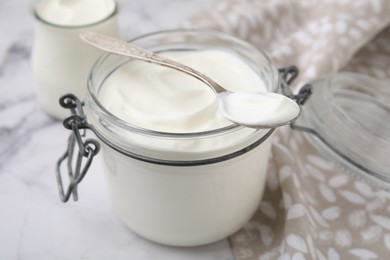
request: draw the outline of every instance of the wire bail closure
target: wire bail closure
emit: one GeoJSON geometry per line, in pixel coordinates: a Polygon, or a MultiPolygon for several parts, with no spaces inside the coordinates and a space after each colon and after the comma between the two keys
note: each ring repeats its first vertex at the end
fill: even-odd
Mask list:
{"type": "MultiPolygon", "coordinates": [[[[108,145],[112,146],[112,144],[99,135],[95,130],[92,125],[88,124],[86,117],[83,110],[84,103],[79,100],[74,94],[67,94],[60,98],[59,103],[63,108],[70,109],[71,113],[63,122],[64,127],[71,131],[68,141],[68,145],[67,149],[57,162],[56,169],[56,175],[58,188],[61,201],[65,203],[69,200],[70,196],[73,195],[73,200],[78,201],[78,194],[77,189],[79,184],[85,176],[92,163],[94,156],[97,155],[100,149],[100,143],[95,139],[85,139],[87,129],[91,130],[97,136],[108,145]],[[69,180],[69,184],[65,191],[61,175],[61,166],[66,162],[69,180]],[[77,149],[77,155],[74,154],[77,149]]],[[[299,72],[297,66],[290,66],[288,67],[279,69],[281,80],[281,89],[283,94],[296,101],[299,105],[303,105],[312,93],[311,85],[306,85],[302,87],[297,95],[293,94],[290,86],[293,80],[297,77],[299,72]]],[[[111,147],[119,152],[124,153],[114,147],[111,147]]],[[[143,159],[132,156],[137,159],[143,159]]]]}
{"type": "Polygon", "coordinates": [[[295,66],[294,65],[284,68],[280,68],[279,71],[281,74],[281,89],[283,94],[290,98],[294,100],[300,105],[304,105],[305,103],[312,93],[312,85],[308,84],[305,85],[301,87],[298,94],[294,95],[291,90],[290,85],[292,84],[293,80],[295,80],[299,73],[299,69],[295,66]]]}
{"type": "Polygon", "coordinates": [[[59,159],[56,166],[56,174],[57,182],[60,198],[62,202],[67,202],[72,194],[74,202],[78,200],[78,194],[77,189],[78,185],[85,176],[92,162],[93,158],[100,151],[100,145],[96,139],[89,139],[83,140],[86,135],[86,129],[91,129],[91,126],[87,123],[82,106],[84,105],[74,94],[67,94],[60,98],[60,105],[65,108],[70,109],[71,113],[63,122],[65,128],[72,131],[68,139],[68,146],[66,151],[59,159]],[[65,192],[61,175],[61,166],[66,159],[69,180],[69,184],[65,192]],[[78,150],[75,160],[74,157],[75,148],[78,150]]]}

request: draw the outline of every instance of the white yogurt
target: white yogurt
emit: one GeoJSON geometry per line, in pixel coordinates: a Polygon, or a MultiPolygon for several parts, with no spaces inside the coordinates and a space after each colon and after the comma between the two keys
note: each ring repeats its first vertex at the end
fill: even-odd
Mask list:
{"type": "Polygon", "coordinates": [[[59,119],[63,119],[67,115],[67,111],[59,106],[58,100],[63,95],[69,93],[76,94],[79,98],[83,99],[86,93],[86,88],[87,76],[93,64],[101,52],[87,45],[80,40],[78,35],[81,31],[88,30],[106,34],[117,37],[119,36],[116,18],[116,2],[112,0],[41,0],[36,3],[34,10],[34,14],[36,19],[35,28],[35,40],[32,55],[32,65],[38,97],[44,109],[51,115],[59,119]]]}
{"type": "Polygon", "coordinates": [[[47,22],[58,25],[67,26],[81,26],[95,23],[100,21],[106,18],[113,13],[116,7],[115,1],[111,0],[42,0],[37,3],[35,10],[37,15],[47,22]]]}
{"type": "Polygon", "coordinates": [[[300,107],[295,101],[283,95],[274,93],[244,92],[223,92],[218,94],[220,101],[220,111],[226,118],[238,124],[250,127],[271,128],[287,124],[297,118],[300,112],[300,107]]]}
{"type": "MultiPolygon", "coordinates": [[[[140,61],[133,61],[116,71],[107,81],[103,87],[99,96],[101,103],[113,114],[125,121],[143,128],[174,133],[184,133],[205,131],[219,128],[231,124],[219,111],[218,102],[215,93],[202,82],[181,72],[168,68],[140,61]]],[[[225,51],[215,50],[202,50],[204,51],[180,52],[166,52],[161,55],[193,68],[210,77],[229,91],[260,92],[265,92],[266,88],[264,82],[255,72],[236,56],[225,51]]],[[[245,104],[245,99],[239,101],[245,104]]],[[[265,110],[265,114],[270,113],[265,110]]]]}

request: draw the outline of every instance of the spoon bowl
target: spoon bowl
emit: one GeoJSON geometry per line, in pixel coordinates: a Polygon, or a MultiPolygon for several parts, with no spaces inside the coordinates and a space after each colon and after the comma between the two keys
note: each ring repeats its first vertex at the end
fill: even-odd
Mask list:
{"type": "Polygon", "coordinates": [[[300,107],[295,101],[283,95],[270,92],[227,92],[218,93],[220,111],[223,116],[229,120],[238,124],[253,128],[273,128],[292,123],[300,114],[300,107]]]}

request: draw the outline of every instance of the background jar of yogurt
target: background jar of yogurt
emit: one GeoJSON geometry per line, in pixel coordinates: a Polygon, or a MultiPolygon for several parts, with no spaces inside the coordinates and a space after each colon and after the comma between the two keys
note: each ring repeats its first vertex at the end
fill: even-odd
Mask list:
{"type": "MultiPolygon", "coordinates": [[[[132,60],[122,56],[106,54],[101,57],[93,67],[88,79],[88,90],[85,106],[88,123],[102,143],[102,155],[109,196],[114,208],[121,219],[128,227],[145,238],[164,244],[180,246],[192,246],[210,243],[224,238],[235,232],[249,220],[259,206],[263,193],[271,145],[272,129],[254,129],[236,125],[232,123],[215,129],[197,132],[178,132],[161,131],[144,128],[123,120],[109,111],[102,103],[105,85],[113,75],[132,60]]],[[[159,53],[175,51],[179,52],[216,49],[228,52],[236,56],[251,69],[262,80],[267,91],[276,92],[280,83],[279,73],[265,54],[245,42],[222,33],[208,31],[188,30],[175,30],[154,33],[134,39],[133,43],[159,53]]],[[[152,106],[157,104],[146,104],[152,106]]]]}
{"type": "Polygon", "coordinates": [[[86,92],[86,86],[87,76],[92,66],[101,53],[101,52],[87,45],[80,40],[78,35],[81,31],[89,30],[113,36],[119,36],[117,21],[117,13],[118,9],[116,1],[112,0],[81,0],[77,1],[65,0],[39,0],[34,2],[33,7],[33,13],[35,20],[35,37],[34,46],[32,52],[32,67],[34,74],[38,98],[42,106],[47,113],[52,116],[59,119],[63,119],[66,115],[65,111],[59,105],[58,101],[61,96],[68,93],[75,93],[79,98],[84,99],[86,92]]]}

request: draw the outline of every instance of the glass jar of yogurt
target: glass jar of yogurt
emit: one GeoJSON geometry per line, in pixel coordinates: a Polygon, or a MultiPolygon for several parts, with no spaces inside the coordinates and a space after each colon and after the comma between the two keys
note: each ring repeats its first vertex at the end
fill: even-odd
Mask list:
{"type": "MultiPolygon", "coordinates": [[[[166,68],[116,55],[105,54],[94,65],[88,79],[88,91],[85,102],[86,117],[79,113],[80,107],[74,110],[79,116],[80,128],[91,128],[100,141],[103,153],[102,157],[109,197],[119,217],[130,229],[144,237],[159,243],[180,246],[195,246],[214,242],[229,236],[243,226],[254,214],[262,198],[271,146],[271,139],[274,129],[253,129],[233,124],[219,115],[217,100],[212,90],[202,83],[182,73],[166,68]]],[[[276,92],[281,83],[279,72],[265,54],[243,41],[219,32],[194,30],[175,30],[148,34],[131,41],[137,45],[195,68],[228,89],[276,92]]],[[[75,121],[65,119],[65,124],[75,121]]]]}
{"type": "Polygon", "coordinates": [[[76,1],[70,0],[39,0],[34,2],[33,13],[35,20],[35,38],[32,53],[32,66],[38,98],[45,111],[50,115],[58,119],[64,119],[67,113],[59,106],[58,101],[61,96],[68,93],[73,93],[84,100],[86,92],[86,85],[88,74],[90,69],[97,59],[102,53],[82,42],[78,36],[81,31],[89,30],[115,36],[119,36],[117,21],[117,12],[118,8],[115,0],[80,0],[76,1]]]}

